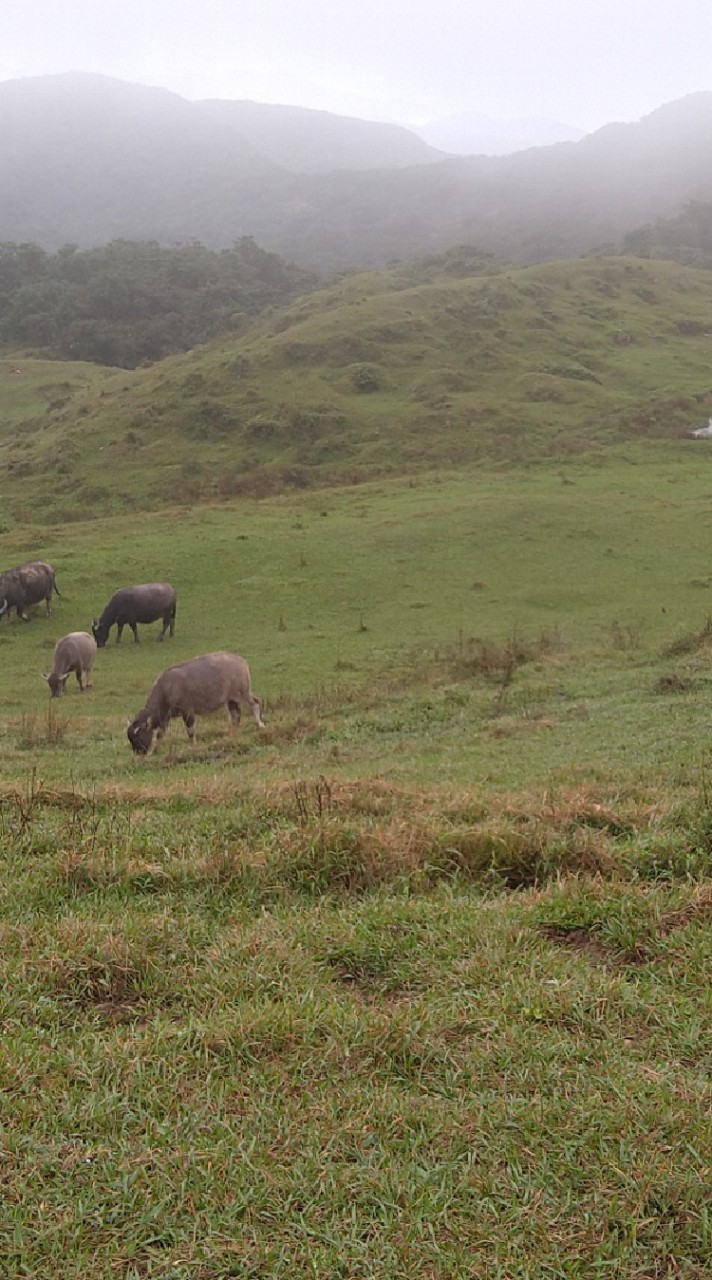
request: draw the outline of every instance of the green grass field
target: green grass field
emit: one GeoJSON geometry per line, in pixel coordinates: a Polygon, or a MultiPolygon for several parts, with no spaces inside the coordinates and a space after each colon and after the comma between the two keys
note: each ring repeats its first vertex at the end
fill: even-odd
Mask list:
{"type": "Polygon", "coordinates": [[[424,287],[405,270],[346,279],[231,340],[131,374],[8,357],[0,369],[0,565],[47,557],[58,569],[54,616],[0,622],[0,1272],[3,1280],[208,1280],[273,1276],[291,1280],[700,1280],[710,1274],[712,779],[709,730],[712,701],[712,444],[683,438],[684,427],[709,416],[710,278],[666,264],[594,260],[424,287]],[[260,734],[248,715],[234,734],[226,715],[198,720],[195,750],[178,720],[155,756],[133,759],[124,728],[166,664],[222,647],[247,657],[268,728],[260,734]],[[93,690],[50,701],[44,680],[58,636],[90,625],[119,585],[169,579],[179,592],[175,639],[157,643],[157,625],[98,653],[93,690]]]}
{"type": "Polygon", "coordinates": [[[0,920],[3,971],[0,1064],[4,1206],[0,1235],[4,1277],[237,1277],[704,1277],[712,1256],[708,1208],[712,819],[709,802],[709,484],[707,446],[680,442],[644,458],[487,474],[440,475],[336,491],[5,532],[0,541],[3,563],[41,554],[55,562],[60,591],[53,618],[0,624],[2,770],[0,920]],[[155,757],[133,760],[123,727],[166,663],[222,646],[247,656],[269,727],[262,736],[247,718],[234,738],[222,717],[200,721],[194,753],[178,721],[155,757]],[[51,702],[41,678],[59,634],[88,625],[118,584],[167,577],[179,588],[176,639],[157,644],[155,627],[98,653],[93,690],[51,702]]]}

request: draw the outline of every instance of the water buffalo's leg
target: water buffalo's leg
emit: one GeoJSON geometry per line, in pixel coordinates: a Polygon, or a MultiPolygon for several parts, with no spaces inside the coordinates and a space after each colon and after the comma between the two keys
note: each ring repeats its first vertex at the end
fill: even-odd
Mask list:
{"type": "Polygon", "coordinates": [[[30,620],[28,616],[22,607],[18,607],[17,613],[19,618],[28,623],[30,620]]]}
{"type": "Polygon", "coordinates": [[[117,623],[117,630],[116,643],[119,644],[121,640],[124,624],[122,621],[121,623],[117,623]]]}
{"type": "Polygon", "coordinates": [[[46,611],[47,617],[52,617],[51,599],[51,595],[46,598],[46,611]]]}
{"type": "Polygon", "coordinates": [[[191,712],[183,716],[184,721],[191,746],[195,746],[195,717],[191,712]]]}
{"type": "Polygon", "coordinates": [[[261,704],[259,699],[250,692],[245,699],[250,708],[252,714],[258,727],[261,728],[267,728],[262,718],[261,711],[261,704]]]}
{"type": "Polygon", "coordinates": [[[134,642],[139,644],[139,637],[136,622],[129,622],[129,626],[130,626],[134,636],[134,642]]]}
{"type": "Polygon", "coordinates": [[[238,702],[235,700],[229,700],[227,705],[233,727],[237,728],[240,722],[241,716],[241,709],[238,702]]]}

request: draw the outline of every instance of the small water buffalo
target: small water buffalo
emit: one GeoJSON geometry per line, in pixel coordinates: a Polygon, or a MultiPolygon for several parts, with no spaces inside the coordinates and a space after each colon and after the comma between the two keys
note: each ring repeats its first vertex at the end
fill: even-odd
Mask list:
{"type": "Polygon", "coordinates": [[[152,623],[160,618],[163,624],[159,639],[163,640],[166,630],[170,629],[170,636],[175,635],[176,593],[172,585],[167,583],[152,583],[121,588],[114,593],[99,619],[93,619],[92,633],[99,648],[103,648],[108,639],[111,627],[117,625],[116,643],[120,642],[124,625],[131,626],[135,643],[139,642],[137,624],[152,623]]]}
{"type": "Polygon", "coordinates": [[[0,614],[7,612],[9,618],[12,608],[16,609],[17,616],[28,623],[26,608],[45,600],[47,617],[51,616],[52,611],[51,607],[52,593],[61,594],[56,584],[55,571],[52,565],[43,561],[32,561],[0,573],[0,604],[4,603],[4,608],[0,608],[0,614]]]}
{"type": "Polygon", "coordinates": [[[86,632],[76,631],[62,637],[55,645],[52,671],[42,676],[49,684],[51,697],[55,698],[64,694],[66,681],[70,674],[74,672],[82,692],[92,687],[91,674],[97,651],[97,644],[93,637],[86,632]]]}
{"type": "Polygon", "coordinates": [[[261,702],[251,692],[249,667],[243,657],[225,652],[216,652],[194,658],[172,666],[163,671],[154,683],[145,706],[128,726],[127,734],[134,752],[146,756],[155,742],[160,742],[172,717],[180,715],[184,721],[191,745],[195,742],[195,716],[213,713],[226,705],[235,728],[240,723],[240,703],[249,708],[259,728],[265,728],[261,713],[261,702]]]}

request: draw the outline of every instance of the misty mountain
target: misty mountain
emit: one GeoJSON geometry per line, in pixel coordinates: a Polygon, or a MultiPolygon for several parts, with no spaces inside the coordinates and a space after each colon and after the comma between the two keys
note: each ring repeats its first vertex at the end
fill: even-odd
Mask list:
{"type": "Polygon", "coordinates": [[[190,102],[167,90],[130,84],[112,78],[86,73],[69,73],[0,83],[0,241],[34,241],[53,249],[70,242],[84,246],[102,244],[114,238],[154,239],[167,244],[191,238],[210,222],[215,229],[211,239],[227,245],[260,220],[265,206],[281,199],[282,171],[256,150],[230,126],[204,117],[190,102]],[[228,225],[221,231],[221,209],[229,209],[228,225]]]}
{"type": "Polygon", "coordinates": [[[226,118],[230,112],[187,101],[175,94],[92,75],[63,75],[0,83],[0,241],[34,241],[51,250],[70,242],[88,248],[119,238],[151,240],[168,245],[197,239],[210,248],[226,248],[243,236],[253,236],[262,247],[322,273],[373,267],[467,243],[519,264],[575,256],[605,247],[615,250],[626,234],[643,224],[677,216],[689,202],[712,200],[712,92],[695,94],[658,109],[637,124],[612,124],[580,140],[500,156],[457,157],[401,168],[341,169],[326,173],[294,173],[267,157],[226,118]]]}
{"type": "Polygon", "coordinates": [[[466,112],[440,119],[421,126],[413,126],[413,131],[434,148],[458,155],[505,155],[534,147],[547,146],[566,141],[579,141],[584,135],[584,131],[568,124],[534,117],[526,117],[511,119],[498,119],[476,112],[466,112]]]}
{"type": "Polygon", "coordinates": [[[320,173],[341,169],[370,169],[399,168],[436,162],[445,158],[443,152],[427,144],[417,132],[395,124],[372,122],[307,108],[267,104],[250,101],[207,100],[193,105],[204,110],[207,117],[231,126],[258,152],[291,172],[320,173]]]}
{"type": "Polygon", "coordinates": [[[692,95],[659,108],[636,124],[612,124],[580,140],[499,157],[476,156],[446,160],[437,165],[377,175],[344,173],[315,177],[298,221],[282,225],[278,251],[305,265],[317,265],[308,255],[313,244],[311,228],[319,224],[319,261],[356,265],[355,250],[358,246],[359,265],[376,265],[466,242],[518,264],[573,257],[596,251],[616,251],[626,233],[653,219],[675,217],[689,202],[712,200],[712,168],[708,159],[712,145],[712,91],[692,95]]]}

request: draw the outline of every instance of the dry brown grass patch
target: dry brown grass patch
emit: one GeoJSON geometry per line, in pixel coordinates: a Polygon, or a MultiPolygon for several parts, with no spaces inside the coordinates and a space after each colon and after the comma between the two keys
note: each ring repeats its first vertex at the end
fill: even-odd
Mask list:
{"type": "Polygon", "coordinates": [[[549,940],[583,955],[593,963],[609,967],[627,967],[645,964],[651,957],[643,946],[622,949],[604,941],[594,930],[578,926],[543,925],[540,930],[549,940]]]}

